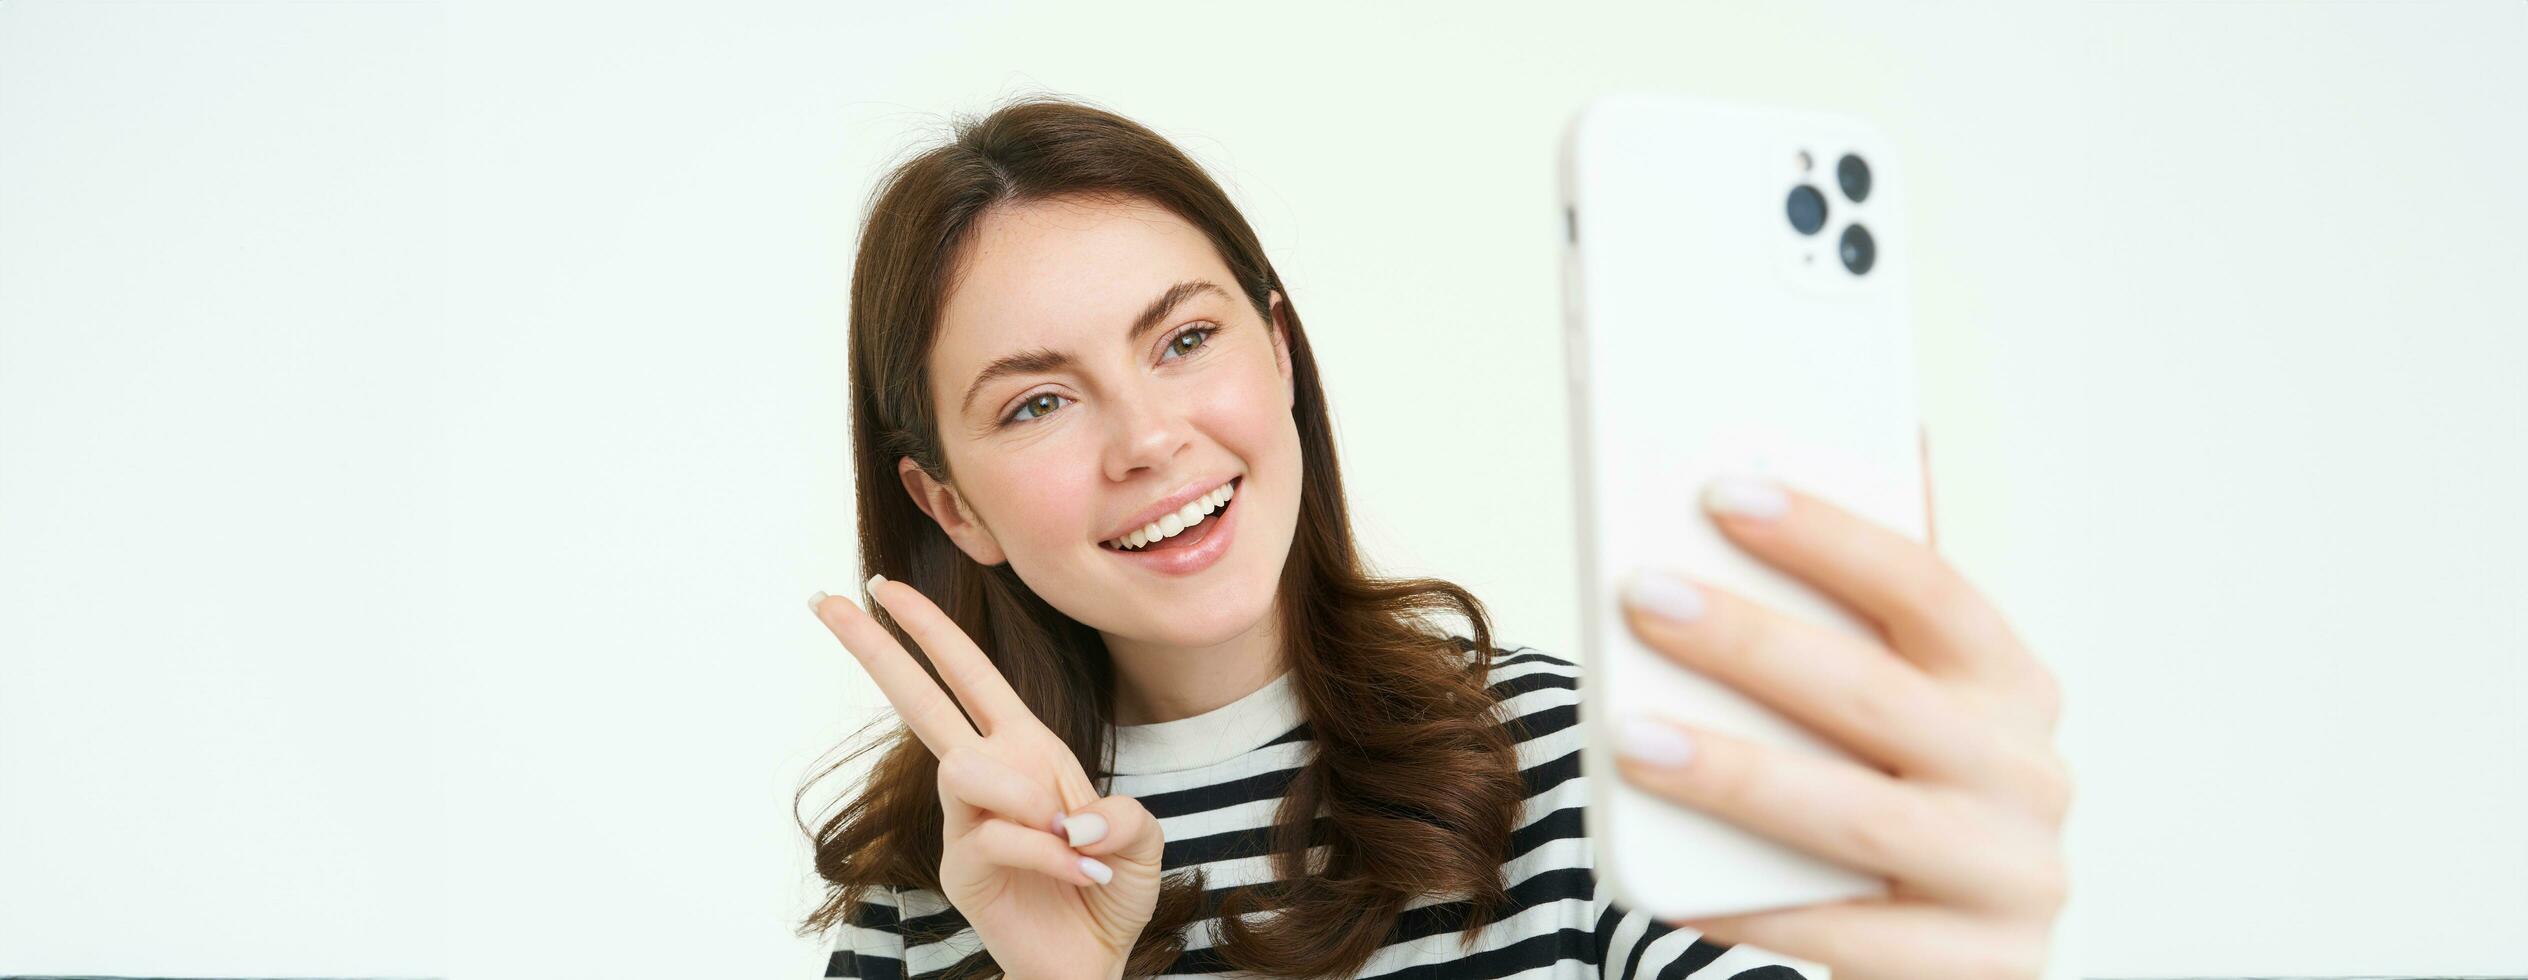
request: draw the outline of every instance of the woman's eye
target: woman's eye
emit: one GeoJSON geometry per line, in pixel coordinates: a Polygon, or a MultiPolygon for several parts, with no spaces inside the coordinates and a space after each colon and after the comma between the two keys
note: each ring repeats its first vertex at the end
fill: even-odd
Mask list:
{"type": "Polygon", "coordinates": [[[1203,347],[1207,344],[1209,336],[1217,332],[1218,327],[1205,326],[1189,328],[1173,337],[1168,346],[1169,350],[1181,354],[1188,354],[1203,347]],[[1189,346],[1184,343],[1188,338],[1195,338],[1199,334],[1200,341],[1189,346]]]}
{"type": "MultiPolygon", "coordinates": [[[[1000,422],[1004,426],[1038,420],[1052,413],[1056,402],[1069,400],[1056,393],[1046,392],[1030,398],[1020,404],[1019,408],[1000,422]],[[1027,414],[1034,409],[1034,415],[1027,414]]],[[[1167,348],[1180,356],[1198,351],[1207,345],[1209,338],[1223,328],[1215,325],[1188,328],[1171,338],[1167,348]],[[1196,339],[1193,343],[1187,344],[1188,339],[1196,339]]]]}
{"type": "Polygon", "coordinates": [[[1005,424],[1013,422],[1033,421],[1051,412],[1053,406],[1047,403],[1065,399],[1059,394],[1047,392],[1028,399],[1020,405],[1019,410],[1004,420],[1005,424]],[[1037,408],[1040,404],[1044,407],[1033,416],[1023,414],[1032,408],[1037,408]]]}

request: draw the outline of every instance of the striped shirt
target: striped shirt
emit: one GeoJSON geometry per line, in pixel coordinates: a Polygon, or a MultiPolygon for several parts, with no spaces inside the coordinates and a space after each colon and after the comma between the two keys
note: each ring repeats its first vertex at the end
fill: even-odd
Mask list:
{"type": "MultiPolygon", "coordinates": [[[[1724,946],[1702,940],[1697,933],[1621,908],[1599,893],[1583,819],[1587,789],[1578,716],[1578,664],[1523,646],[1493,652],[1491,692],[1520,723],[1518,751],[1527,797],[1502,874],[1512,900],[1467,950],[1450,924],[1460,903],[1428,895],[1408,903],[1387,943],[1364,964],[1357,976],[1411,980],[1466,978],[1544,980],[1797,980],[1825,975],[1820,967],[1750,946],[1724,946]]],[[[1165,837],[1162,874],[1201,866],[1213,891],[1272,880],[1267,832],[1289,782],[1310,752],[1310,735],[1288,673],[1232,704],[1187,719],[1115,728],[1115,774],[1103,792],[1134,797],[1159,820],[1165,837]]],[[[917,934],[935,935],[959,917],[942,895],[929,889],[872,888],[846,925],[837,930],[825,977],[930,980],[982,946],[971,927],[907,949],[903,926],[909,921],[917,934]]],[[[1236,974],[1213,950],[1215,916],[1186,926],[1184,951],[1164,977],[1236,974]]],[[[1456,645],[1472,657],[1473,641],[1458,636],[1456,645]]]]}

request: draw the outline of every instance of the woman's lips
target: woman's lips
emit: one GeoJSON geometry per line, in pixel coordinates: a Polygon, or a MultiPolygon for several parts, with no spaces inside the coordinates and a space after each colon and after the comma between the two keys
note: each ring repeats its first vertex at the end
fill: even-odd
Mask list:
{"type": "Polygon", "coordinates": [[[1108,548],[1122,559],[1143,570],[1171,576],[1186,576],[1200,572],[1218,563],[1234,543],[1243,509],[1238,506],[1244,496],[1233,496],[1227,506],[1207,516],[1204,522],[1167,541],[1188,540],[1179,546],[1124,551],[1108,548]]]}
{"type": "Polygon", "coordinates": [[[1149,542],[1138,548],[1122,548],[1116,546],[1116,538],[1097,542],[1100,548],[1125,554],[1138,554],[1155,550],[1169,550],[1186,547],[1200,541],[1202,536],[1208,534],[1212,525],[1220,521],[1237,502],[1235,492],[1242,489],[1243,475],[1229,479],[1226,484],[1233,492],[1230,500],[1203,517],[1202,521],[1187,528],[1175,536],[1149,542]]]}
{"type": "Polygon", "coordinates": [[[1131,553],[1180,550],[1197,546],[1217,531],[1236,501],[1233,499],[1204,517],[1202,521],[1181,531],[1178,535],[1134,549],[1131,553]]]}

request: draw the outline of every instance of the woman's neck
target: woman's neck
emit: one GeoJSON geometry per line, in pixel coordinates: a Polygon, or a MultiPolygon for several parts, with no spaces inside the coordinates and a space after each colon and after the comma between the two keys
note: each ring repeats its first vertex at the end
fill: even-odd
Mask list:
{"type": "Polygon", "coordinates": [[[1115,725],[1136,725],[1173,721],[1216,710],[1259,690],[1283,673],[1288,664],[1280,640],[1277,611],[1261,617],[1255,625],[1221,643],[1194,647],[1152,644],[1107,633],[1104,638],[1116,672],[1115,725]]]}

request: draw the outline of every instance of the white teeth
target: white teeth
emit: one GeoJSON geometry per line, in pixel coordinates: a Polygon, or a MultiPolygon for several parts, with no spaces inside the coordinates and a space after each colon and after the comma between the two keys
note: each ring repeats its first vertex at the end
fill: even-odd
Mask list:
{"type": "Polygon", "coordinates": [[[1121,550],[1133,550],[1154,542],[1170,538],[1199,523],[1205,517],[1226,504],[1233,495],[1233,484],[1225,484],[1211,492],[1190,502],[1176,512],[1162,516],[1159,520],[1143,527],[1122,538],[1110,540],[1109,544],[1121,550]]]}

